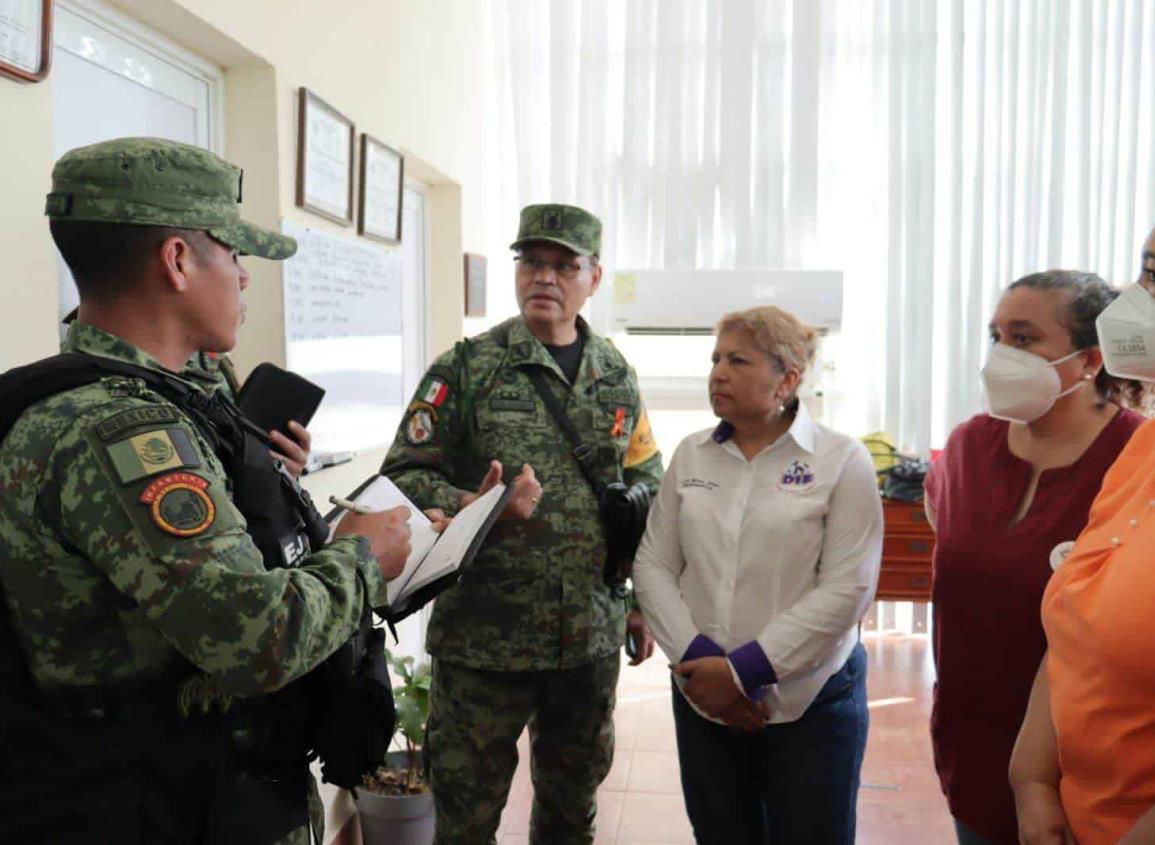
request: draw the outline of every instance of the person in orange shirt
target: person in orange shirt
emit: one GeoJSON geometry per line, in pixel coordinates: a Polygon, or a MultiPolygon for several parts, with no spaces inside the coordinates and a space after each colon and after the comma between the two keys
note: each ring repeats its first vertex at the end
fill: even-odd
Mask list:
{"type": "MultiPolygon", "coordinates": [[[[1042,611],[1049,652],[1040,667],[1010,767],[1022,845],[1149,845],[1155,842],[1155,665],[1149,648],[1155,640],[1155,440],[1155,421],[1146,422],[1134,435],[1104,479],[1103,488],[1093,504],[1087,526],[1071,549],[1056,548],[1051,557],[1056,570],[1044,594],[1042,611]]],[[[1144,246],[1140,279],[1100,316],[1097,327],[1106,368],[1113,375],[1155,382],[1155,229],[1144,246]]]]}

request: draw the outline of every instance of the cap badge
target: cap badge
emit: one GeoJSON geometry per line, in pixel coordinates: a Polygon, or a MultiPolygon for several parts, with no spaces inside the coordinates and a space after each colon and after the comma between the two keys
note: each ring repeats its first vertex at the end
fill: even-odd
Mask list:
{"type": "Polygon", "coordinates": [[[48,216],[64,217],[68,215],[71,207],[71,194],[54,192],[47,195],[45,213],[48,216]]]}
{"type": "Polygon", "coordinates": [[[551,208],[546,208],[542,214],[542,229],[545,231],[560,231],[563,227],[563,215],[561,209],[551,208]]]}

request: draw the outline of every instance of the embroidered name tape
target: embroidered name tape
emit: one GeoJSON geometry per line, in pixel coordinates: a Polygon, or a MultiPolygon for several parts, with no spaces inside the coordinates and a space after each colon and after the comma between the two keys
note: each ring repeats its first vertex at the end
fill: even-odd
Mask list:
{"type": "Polygon", "coordinates": [[[98,424],[96,430],[100,438],[106,442],[111,440],[125,431],[145,426],[155,426],[160,424],[177,422],[180,418],[176,409],[165,406],[135,408],[122,412],[98,424]]]}
{"type": "Polygon", "coordinates": [[[680,488],[698,488],[713,491],[719,489],[719,484],[713,481],[694,477],[682,480],[679,485],[680,488]]]}

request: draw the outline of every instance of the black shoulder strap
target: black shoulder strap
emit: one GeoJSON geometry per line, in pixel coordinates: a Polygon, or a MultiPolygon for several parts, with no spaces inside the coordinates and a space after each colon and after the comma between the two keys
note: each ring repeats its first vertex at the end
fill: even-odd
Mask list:
{"type": "Polygon", "coordinates": [[[207,403],[207,397],[175,378],[147,368],[108,358],[81,353],[63,353],[11,370],[0,376],[0,397],[3,401],[0,410],[0,443],[23,413],[34,404],[53,395],[93,383],[110,376],[124,376],[142,380],[150,387],[186,409],[207,403]]]}
{"type": "MultiPolygon", "coordinates": [[[[592,465],[592,449],[586,444],[562,407],[555,394],[551,391],[546,383],[543,370],[538,366],[524,368],[527,376],[571,446],[571,452],[578,464],[583,475],[591,486],[595,494],[600,497],[605,485],[595,474],[592,465]]],[[[516,317],[493,327],[490,331],[491,336],[501,348],[508,348],[510,329],[516,317]]]]}
{"type": "Polygon", "coordinates": [[[50,396],[96,382],[110,374],[104,371],[94,357],[76,353],[64,353],[10,370],[0,376],[0,396],[4,400],[0,409],[0,442],[4,439],[20,417],[30,406],[50,396]]]}
{"type": "Polygon", "coordinates": [[[551,391],[546,383],[543,368],[536,366],[525,368],[525,372],[553,418],[571,445],[571,453],[577,462],[584,476],[593,489],[596,495],[600,496],[605,485],[594,473],[592,465],[592,449],[582,439],[572,421],[565,412],[555,394],[551,391]]]}
{"type": "MultiPolygon", "coordinates": [[[[94,355],[70,352],[61,354],[10,370],[0,376],[0,444],[25,411],[34,404],[53,395],[94,383],[110,376],[122,376],[138,379],[189,414],[195,424],[216,448],[228,446],[221,439],[208,414],[212,401],[209,397],[174,376],[126,362],[94,355]]],[[[239,424],[268,446],[272,446],[267,434],[237,411],[235,415],[239,424]]]]}

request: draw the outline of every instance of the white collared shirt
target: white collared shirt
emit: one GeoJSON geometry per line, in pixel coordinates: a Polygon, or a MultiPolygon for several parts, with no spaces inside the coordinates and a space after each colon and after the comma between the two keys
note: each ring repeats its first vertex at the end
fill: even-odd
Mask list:
{"type": "Polygon", "coordinates": [[[672,663],[679,662],[699,633],[730,654],[755,642],[778,679],[766,689],[764,700],[771,723],[794,721],[804,713],[828,679],[842,667],[857,641],[857,624],[874,597],[881,558],[883,517],[874,467],[865,447],[855,439],[814,423],[803,405],[788,432],[749,461],[728,436],[728,424],[688,436],[677,448],[662,483],[632,570],[638,601],[659,644],[672,663]]]}

